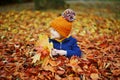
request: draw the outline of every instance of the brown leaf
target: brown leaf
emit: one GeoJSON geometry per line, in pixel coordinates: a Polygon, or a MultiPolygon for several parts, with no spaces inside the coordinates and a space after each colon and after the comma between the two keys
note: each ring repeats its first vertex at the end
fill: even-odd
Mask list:
{"type": "Polygon", "coordinates": [[[57,70],[56,74],[57,73],[58,75],[62,75],[66,72],[63,70],[57,70]]]}
{"type": "Polygon", "coordinates": [[[120,74],[120,69],[118,69],[110,71],[113,73],[113,76],[119,76],[120,74]]]}

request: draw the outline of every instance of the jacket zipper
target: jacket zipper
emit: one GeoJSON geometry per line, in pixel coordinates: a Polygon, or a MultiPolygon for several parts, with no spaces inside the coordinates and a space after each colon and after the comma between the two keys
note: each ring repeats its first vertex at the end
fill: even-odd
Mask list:
{"type": "Polygon", "coordinates": [[[60,42],[60,51],[62,48],[62,42],[60,42]]]}

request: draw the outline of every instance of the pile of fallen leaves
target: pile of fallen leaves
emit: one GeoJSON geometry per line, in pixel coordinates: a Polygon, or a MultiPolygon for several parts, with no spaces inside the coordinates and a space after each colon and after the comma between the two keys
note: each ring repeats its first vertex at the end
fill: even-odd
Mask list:
{"type": "Polygon", "coordinates": [[[42,44],[41,42],[39,45],[39,35],[44,33],[48,35],[49,35],[48,29],[49,27],[49,23],[53,18],[57,17],[58,13],[50,12],[28,11],[23,11],[19,12],[13,11],[8,11],[10,12],[6,12],[0,13],[0,80],[119,80],[120,78],[120,45],[120,21],[117,20],[113,18],[104,18],[90,14],[77,14],[77,19],[73,26],[74,26],[72,34],[78,41],[78,45],[79,45],[83,53],[82,57],[80,58],[74,56],[70,58],[67,58],[63,56],[58,56],[60,57],[54,58],[50,57],[48,54],[50,54],[49,49],[49,47],[45,48],[42,46],[38,46],[42,44]],[[40,54],[39,58],[34,56],[39,53],[40,53],[40,54]],[[41,53],[43,53],[47,55],[42,56],[41,53]],[[37,48],[36,49],[36,44],[38,44],[37,48]],[[39,51],[41,52],[35,50],[41,50],[39,51]],[[41,49],[44,48],[43,50],[41,49]]]}

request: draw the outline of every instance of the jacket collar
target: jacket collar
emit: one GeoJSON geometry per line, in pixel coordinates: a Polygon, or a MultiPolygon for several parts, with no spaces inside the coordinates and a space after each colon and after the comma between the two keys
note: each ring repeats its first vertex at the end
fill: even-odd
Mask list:
{"type": "Polygon", "coordinates": [[[67,36],[66,38],[59,39],[55,39],[56,41],[61,42],[70,37],[71,36],[67,36]]]}
{"type": "Polygon", "coordinates": [[[70,37],[63,39],[59,41],[60,40],[50,39],[52,41],[60,42],[64,42],[69,40],[73,37],[72,36],[68,36],[70,37]]]}

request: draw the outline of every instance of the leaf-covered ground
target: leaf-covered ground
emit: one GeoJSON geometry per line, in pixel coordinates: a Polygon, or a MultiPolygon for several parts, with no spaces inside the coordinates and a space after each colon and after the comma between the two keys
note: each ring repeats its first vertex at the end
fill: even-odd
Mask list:
{"type": "Polygon", "coordinates": [[[50,11],[49,12],[35,11],[28,11],[24,10],[19,12],[15,11],[3,12],[0,13],[0,80],[120,80],[120,34],[120,21],[115,19],[116,18],[109,17],[111,18],[105,18],[91,14],[81,13],[77,13],[77,19],[74,24],[72,35],[78,40],[78,44],[80,47],[83,53],[82,58],[73,57],[69,59],[63,56],[61,56],[55,59],[47,58],[42,62],[40,62],[45,64],[42,64],[36,65],[32,63],[32,57],[37,53],[34,49],[35,45],[38,40],[38,35],[42,33],[49,34],[49,22],[53,19],[59,15],[59,13],[50,11]]]}

